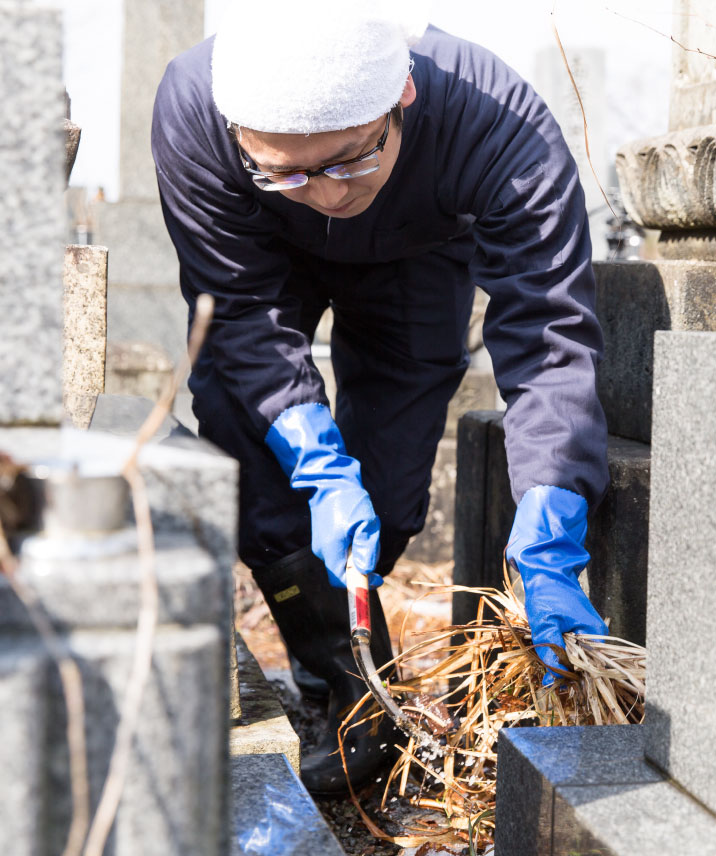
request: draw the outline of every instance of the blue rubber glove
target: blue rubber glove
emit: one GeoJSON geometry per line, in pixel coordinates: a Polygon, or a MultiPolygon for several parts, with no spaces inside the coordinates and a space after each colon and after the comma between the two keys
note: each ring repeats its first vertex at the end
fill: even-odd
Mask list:
{"type": "Polygon", "coordinates": [[[274,453],[294,489],[309,490],[313,553],[325,563],[331,584],[337,587],[345,587],[345,572],[348,550],[352,548],[355,567],[368,576],[371,588],[383,583],[381,575],[372,572],[378,560],[380,524],[369,497],[361,482],[359,461],[347,455],[340,432],[327,407],[321,404],[312,403],[294,406],[282,412],[269,429],[265,441],[274,453]]]}
{"type": "MultiPolygon", "coordinates": [[[[564,647],[562,634],[569,632],[608,635],[608,629],[579,585],[578,576],[591,557],[583,547],[587,529],[587,502],[583,497],[568,490],[552,486],[538,486],[527,491],[518,506],[506,551],[506,558],[521,574],[525,591],[525,606],[534,644],[549,643],[564,647]]],[[[547,667],[563,668],[555,651],[547,647],[537,647],[536,651],[547,667]]],[[[554,673],[548,672],[542,684],[549,685],[554,681],[554,673]]]]}

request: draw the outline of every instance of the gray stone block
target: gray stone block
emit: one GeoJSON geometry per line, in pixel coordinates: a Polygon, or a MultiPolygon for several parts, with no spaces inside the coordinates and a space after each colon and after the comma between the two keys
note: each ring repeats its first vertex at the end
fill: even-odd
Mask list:
{"type": "Polygon", "coordinates": [[[0,293],[3,307],[0,325],[0,424],[58,424],[62,416],[61,354],[62,342],[62,263],[65,229],[63,198],[64,182],[64,89],[62,85],[62,29],[59,11],[7,3],[0,5],[0,188],[0,293]]]}
{"type": "MultiPolygon", "coordinates": [[[[503,588],[502,555],[512,523],[515,507],[510,490],[504,444],[503,414],[498,411],[479,411],[465,414],[460,420],[458,428],[457,471],[455,517],[454,581],[456,585],[503,588]]],[[[463,592],[456,592],[453,597],[453,622],[457,624],[467,623],[475,618],[478,596],[463,592]]]]}
{"type": "Polygon", "coordinates": [[[66,248],[64,261],[63,290],[64,321],[63,328],[63,395],[65,410],[75,427],[82,428],[88,427],[97,396],[104,391],[107,326],[107,253],[106,247],[70,245],[66,248]]]}
{"type": "Polygon", "coordinates": [[[647,617],[648,683],[646,724],[648,756],[711,810],[716,813],[716,755],[711,749],[716,738],[716,715],[713,702],[713,688],[716,683],[716,660],[713,653],[716,642],[716,589],[712,583],[716,568],[716,524],[714,494],[716,471],[716,333],[671,333],[657,333],[655,355],[653,460],[649,541],[649,583],[647,617]]]}
{"type": "MultiPolygon", "coordinates": [[[[216,627],[198,626],[187,629],[158,627],[153,643],[152,670],[143,697],[120,806],[107,850],[118,856],[140,853],[155,856],[177,853],[219,856],[224,786],[225,726],[223,699],[223,642],[216,627]]],[[[136,645],[135,632],[77,631],[67,637],[69,650],[80,666],[83,681],[91,806],[95,807],[105,778],[136,645]]],[[[71,812],[67,774],[64,701],[56,674],[52,676],[48,688],[50,698],[47,761],[49,776],[46,823],[49,834],[49,853],[61,853],[71,812]]]]}
{"type": "Polygon", "coordinates": [[[40,642],[12,637],[0,636],[0,709],[2,713],[3,737],[0,744],[0,852],[17,856],[36,856],[44,851],[43,830],[43,796],[46,784],[45,746],[42,738],[46,725],[45,687],[47,672],[47,654],[40,642]]]}
{"type": "Polygon", "coordinates": [[[156,91],[168,63],[175,57],[204,38],[204,0],[179,0],[168,4],[162,0],[125,0],[124,9],[120,150],[120,195],[122,199],[136,199],[157,198],[155,171],[150,148],[150,137],[153,107],[156,91]]]}
{"type": "MultiPolygon", "coordinates": [[[[592,560],[580,580],[600,613],[610,617],[612,634],[643,644],[645,631],[649,490],[649,446],[632,441],[609,437],[608,460],[611,483],[604,500],[595,515],[590,519],[587,544],[592,560]]],[[[503,415],[495,410],[468,414],[461,419],[458,440],[458,472],[456,498],[455,559],[454,581],[457,585],[504,588],[503,556],[516,510],[511,494],[504,441],[503,415]]],[[[456,592],[453,597],[453,622],[461,624],[474,619],[478,598],[468,593],[456,592]]]]}
{"type": "Polygon", "coordinates": [[[239,695],[241,703],[240,721],[230,729],[229,748],[231,757],[276,753],[283,755],[296,773],[300,773],[300,742],[285,713],[276,695],[263,674],[260,667],[238,632],[235,637],[239,676],[239,695]]]}
{"type": "Polygon", "coordinates": [[[96,226],[93,238],[109,248],[110,254],[109,276],[110,296],[113,289],[118,286],[131,287],[174,287],[176,300],[185,307],[179,288],[179,266],[176,252],[167,232],[159,202],[155,197],[156,178],[152,175],[151,201],[131,199],[113,203],[98,203],[95,209],[96,226]]]}
{"type": "Polygon", "coordinates": [[[579,853],[598,853],[604,856],[651,856],[656,853],[697,853],[712,854],[716,852],[716,819],[682,792],[666,781],[661,774],[644,760],[644,728],[640,726],[593,726],[503,729],[499,736],[496,829],[496,856],[572,856],[579,853]]]}
{"type": "Polygon", "coordinates": [[[231,773],[233,832],[231,856],[250,856],[257,853],[279,853],[283,856],[304,856],[307,852],[319,856],[343,856],[344,851],[333,834],[294,771],[287,762],[285,756],[278,754],[248,755],[231,758],[231,773]]]}
{"type": "MultiPolygon", "coordinates": [[[[26,586],[35,592],[57,628],[135,628],[139,609],[139,589],[141,571],[136,552],[127,552],[119,555],[96,559],[91,562],[66,559],[44,559],[23,557],[18,576],[26,586]]],[[[155,571],[159,588],[159,623],[187,626],[194,624],[222,625],[226,619],[225,590],[214,561],[187,535],[157,535],[155,546],[155,571]]],[[[29,631],[32,627],[25,612],[4,578],[0,575],[0,614],[3,628],[29,631]]]]}
{"type": "Polygon", "coordinates": [[[605,410],[610,433],[642,442],[650,443],[651,425],[654,332],[658,330],[716,330],[716,264],[707,262],[668,261],[642,262],[596,262],[594,266],[597,283],[596,309],[605,336],[605,358],[598,373],[598,393],[605,410]]]}
{"type": "MultiPolygon", "coordinates": [[[[207,441],[194,436],[173,417],[168,417],[145,450],[140,464],[147,481],[153,522],[158,533],[193,532],[200,544],[216,558],[229,578],[237,557],[236,544],[238,513],[238,463],[207,441]]],[[[155,403],[139,397],[103,395],[99,397],[90,429],[126,438],[134,437],[155,403]]]]}
{"type": "Polygon", "coordinates": [[[608,618],[611,634],[644,645],[646,638],[646,611],[650,470],[650,447],[645,444],[610,436],[608,447],[610,486],[604,499],[597,511],[589,520],[586,547],[592,557],[586,572],[589,597],[601,616],[608,618]]]}

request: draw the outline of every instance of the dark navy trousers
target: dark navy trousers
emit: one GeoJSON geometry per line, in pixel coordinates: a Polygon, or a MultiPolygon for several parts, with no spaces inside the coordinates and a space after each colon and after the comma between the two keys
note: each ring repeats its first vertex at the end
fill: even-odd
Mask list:
{"type": "MultiPolygon", "coordinates": [[[[457,388],[469,362],[466,339],[475,289],[466,264],[435,251],[388,263],[359,265],[332,263],[285,244],[292,263],[292,272],[286,290],[300,305],[300,330],[311,340],[324,310],[331,305],[334,317],[331,352],[337,386],[335,417],[349,453],[360,461],[363,482],[381,522],[381,556],[377,571],[389,573],[411,536],[422,530],[428,507],[430,476],[438,442],[444,429],[448,402],[457,388]]],[[[200,433],[240,461],[239,553],[243,562],[256,572],[311,543],[310,514],[305,493],[293,490],[274,456],[217,380],[204,386],[194,402],[200,433]]]]}

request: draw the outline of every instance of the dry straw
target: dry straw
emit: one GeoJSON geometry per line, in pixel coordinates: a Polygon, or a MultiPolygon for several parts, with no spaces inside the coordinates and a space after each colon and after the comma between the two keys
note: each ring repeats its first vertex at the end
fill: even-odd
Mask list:
{"type": "MultiPolygon", "coordinates": [[[[479,597],[476,619],[467,625],[448,627],[438,632],[414,635],[420,640],[406,649],[405,644],[411,613],[406,615],[401,632],[399,655],[394,660],[398,676],[385,682],[396,702],[413,716],[418,724],[445,744],[442,756],[419,748],[412,739],[400,748],[400,756],[388,776],[383,797],[383,809],[394,796],[409,799],[411,804],[439,811],[443,820],[399,837],[386,834],[364,812],[352,789],[352,797],[370,831],[377,837],[408,847],[427,842],[460,843],[481,850],[491,842],[494,829],[497,737],[501,728],[522,725],[600,725],[638,723],[643,720],[645,684],[645,649],[622,639],[569,634],[565,635],[565,670],[552,688],[541,687],[545,669],[534,650],[524,607],[517,598],[506,574],[505,591],[416,583],[430,588],[417,600],[454,591],[471,592],[479,597]]],[[[366,718],[380,715],[367,694],[343,724],[340,736],[366,718]]]]}

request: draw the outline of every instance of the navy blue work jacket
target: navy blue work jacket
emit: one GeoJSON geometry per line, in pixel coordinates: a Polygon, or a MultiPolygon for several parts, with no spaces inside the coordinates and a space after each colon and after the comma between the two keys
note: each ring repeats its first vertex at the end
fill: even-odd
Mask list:
{"type": "Polygon", "coordinates": [[[388,261],[438,248],[469,264],[475,281],[490,297],[483,333],[500,391],[508,406],[505,418],[506,442],[513,495],[517,503],[528,488],[541,484],[561,486],[583,495],[593,509],[608,486],[605,419],[596,394],[595,370],[602,351],[602,335],[594,313],[594,281],[587,218],[578,173],[556,121],[528,83],[488,50],[431,28],[413,51],[416,101],[405,110],[402,143],[395,169],[369,209],[354,218],[331,220],[308,207],[256,188],[241,164],[237,146],[213,100],[211,88],[211,38],[170,62],[156,97],[152,143],[165,219],[180,260],[182,292],[191,310],[198,293],[211,292],[217,303],[208,348],[224,387],[262,437],[285,408],[304,402],[326,402],[322,380],[312,361],[309,340],[295,329],[295,307],[281,295],[289,264],[274,239],[278,237],[323,258],[346,263],[388,261]]]}

